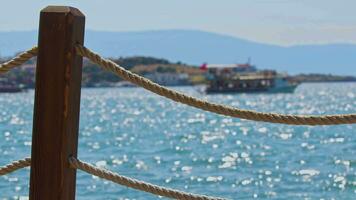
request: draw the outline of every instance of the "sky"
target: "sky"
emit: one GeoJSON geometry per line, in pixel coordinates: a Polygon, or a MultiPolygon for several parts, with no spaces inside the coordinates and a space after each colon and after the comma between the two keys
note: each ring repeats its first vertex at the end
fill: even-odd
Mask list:
{"type": "Polygon", "coordinates": [[[38,28],[39,11],[48,5],[66,5],[78,8],[86,15],[86,28],[91,30],[112,31],[133,31],[175,29],[199,30],[213,32],[237,37],[254,41],[285,46],[307,44],[351,43],[356,44],[356,0],[189,0],[103,0],[99,1],[89,0],[63,1],[45,0],[28,1],[21,0],[1,0],[0,25],[0,31],[11,31],[34,30],[38,28]]]}

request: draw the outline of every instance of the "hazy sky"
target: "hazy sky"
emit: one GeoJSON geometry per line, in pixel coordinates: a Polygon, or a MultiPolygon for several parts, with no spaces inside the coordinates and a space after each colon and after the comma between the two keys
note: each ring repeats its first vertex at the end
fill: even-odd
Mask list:
{"type": "Polygon", "coordinates": [[[100,1],[88,0],[66,1],[42,0],[31,1],[23,0],[1,0],[0,25],[0,31],[21,30],[35,30],[38,26],[39,11],[47,5],[69,5],[79,8],[86,16],[86,29],[113,31],[130,31],[172,29],[189,29],[209,31],[230,35],[261,42],[283,45],[321,43],[356,43],[356,0],[236,0],[125,0],[104,0],[100,1]]]}

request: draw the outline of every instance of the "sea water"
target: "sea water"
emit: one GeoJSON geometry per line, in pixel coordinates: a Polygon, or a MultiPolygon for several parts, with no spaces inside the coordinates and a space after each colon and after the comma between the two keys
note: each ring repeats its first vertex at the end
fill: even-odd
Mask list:
{"type": "MultiPolygon", "coordinates": [[[[82,89],[78,157],[82,160],[127,176],[148,182],[189,192],[235,199],[356,199],[356,125],[320,126],[294,126],[248,121],[218,115],[176,103],[138,88],[99,88],[99,89],[82,89]]],[[[182,87],[174,88],[188,94],[214,102],[257,111],[296,114],[331,114],[356,113],[356,83],[301,84],[293,94],[263,94],[206,95],[200,93],[193,87],[182,87]]],[[[29,156],[31,147],[34,90],[23,93],[11,94],[0,94],[0,165],[29,156]]],[[[100,199],[157,199],[157,196],[127,188],[79,171],[77,175],[77,199],[89,200],[100,199]]],[[[27,199],[29,186],[29,168],[0,177],[0,199],[27,199]]]]}

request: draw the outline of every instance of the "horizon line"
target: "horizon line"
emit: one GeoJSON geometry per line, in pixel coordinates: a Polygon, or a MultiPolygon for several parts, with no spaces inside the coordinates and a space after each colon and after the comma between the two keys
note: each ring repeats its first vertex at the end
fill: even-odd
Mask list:
{"type": "MultiPolygon", "coordinates": [[[[288,48],[292,47],[305,46],[317,46],[336,45],[356,45],[356,42],[348,41],[350,42],[327,42],[303,43],[299,43],[283,44],[257,40],[250,39],[225,33],[211,31],[195,29],[178,29],[180,28],[174,29],[156,29],[134,30],[100,30],[88,28],[84,31],[100,32],[115,33],[135,33],[154,32],[175,31],[182,31],[201,32],[206,33],[213,34],[224,37],[228,37],[236,39],[244,40],[248,42],[259,43],[259,44],[270,45],[288,48]]],[[[38,29],[33,29],[29,30],[0,30],[0,33],[23,32],[38,32],[38,29]]]]}

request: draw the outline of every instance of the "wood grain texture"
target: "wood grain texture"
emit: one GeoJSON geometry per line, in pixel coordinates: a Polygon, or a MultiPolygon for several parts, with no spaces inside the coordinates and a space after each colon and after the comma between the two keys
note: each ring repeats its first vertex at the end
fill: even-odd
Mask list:
{"type": "Polygon", "coordinates": [[[84,33],[85,17],[77,8],[57,6],[49,6],[41,11],[40,18],[38,48],[38,54],[36,72],[36,78],[35,99],[33,123],[32,152],[31,172],[30,177],[30,200],[75,200],[76,170],[69,168],[68,158],[72,155],[77,157],[77,150],[80,106],[81,77],[82,67],[82,57],[76,54],[74,44],[83,44],[84,38],[84,33]]]}

